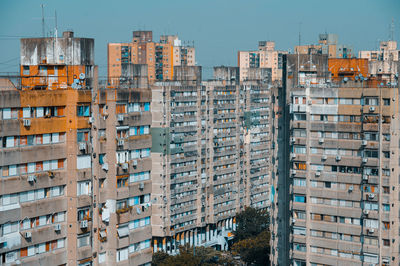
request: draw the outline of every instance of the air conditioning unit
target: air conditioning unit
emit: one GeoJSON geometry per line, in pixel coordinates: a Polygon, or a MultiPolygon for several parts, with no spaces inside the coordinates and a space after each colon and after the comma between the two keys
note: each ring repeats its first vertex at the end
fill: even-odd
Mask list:
{"type": "Polygon", "coordinates": [[[105,163],[103,165],[102,163],[102,168],[104,171],[108,171],[108,165],[109,164],[105,163]]]}
{"type": "Polygon", "coordinates": [[[315,176],[318,177],[322,176],[321,175],[321,173],[322,172],[319,171],[315,172],[315,176]]]}
{"type": "Polygon", "coordinates": [[[24,234],[24,238],[31,238],[32,237],[32,233],[30,232],[25,232],[24,234]]]}
{"type": "Polygon", "coordinates": [[[129,166],[128,163],[123,163],[122,166],[123,171],[124,170],[128,170],[129,166]]]}
{"type": "Polygon", "coordinates": [[[57,231],[61,231],[61,225],[60,224],[56,224],[55,226],[54,224],[54,230],[57,231]]]}
{"type": "Polygon", "coordinates": [[[139,184],[139,189],[142,190],[144,189],[144,183],[142,182],[140,183],[139,184]]]}
{"type": "Polygon", "coordinates": [[[375,112],[375,107],[369,107],[369,112],[375,112]]]}
{"type": "Polygon", "coordinates": [[[138,161],[137,160],[133,160],[132,163],[133,167],[135,167],[136,168],[138,164],[138,161]]]}
{"type": "Polygon", "coordinates": [[[366,146],[367,144],[367,140],[362,140],[362,146],[366,146]]]}
{"type": "Polygon", "coordinates": [[[124,140],[122,139],[118,139],[118,146],[123,146],[124,144],[124,140]]]}
{"type": "Polygon", "coordinates": [[[369,213],[369,210],[363,210],[363,214],[366,215],[370,214],[369,213]]]}
{"type": "Polygon", "coordinates": [[[327,160],[327,155],[322,155],[321,160],[327,160]]]}
{"type": "Polygon", "coordinates": [[[308,100],[307,103],[308,105],[312,105],[312,100],[308,100]]]}
{"type": "Polygon", "coordinates": [[[296,158],[296,154],[295,153],[291,153],[291,159],[295,159],[296,158]]]}
{"type": "Polygon", "coordinates": [[[118,114],[117,119],[118,122],[123,122],[124,118],[124,115],[122,114],[118,114]]]}
{"type": "Polygon", "coordinates": [[[368,162],[368,158],[362,158],[362,163],[367,163],[368,162]]]}
{"type": "Polygon", "coordinates": [[[291,141],[293,144],[296,140],[296,138],[294,137],[293,138],[292,136],[291,141]]]}
{"type": "Polygon", "coordinates": [[[348,190],[350,192],[352,192],[354,189],[353,185],[352,187],[351,185],[348,190]]]}
{"type": "Polygon", "coordinates": [[[31,183],[36,182],[36,176],[34,175],[29,175],[27,179],[27,181],[31,183]]]}
{"type": "Polygon", "coordinates": [[[375,198],[375,194],[370,193],[369,195],[368,193],[368,198],[370,199],[374,199],[375,198]]]}
{"type": "Polygon", "coordinates": [[[292,169],[291,171],[291,175],[296,175],[297,172],[295,172],[297,171],[292,169]]]}
{"type": "Polygon", "coordinates": [[[23,119],[23,125],[26,127],[30,127],[31,125],[31,120],[29,119],[23,119]]]}
{"type": "Polygon", "coordinates": [[[368,180],[369,179],[369,175],[365,174],[363,176],[363,180],[368,180]]]}
{"type": "Polygon", "coordinates": [[[80,221],[80,228],[82,229],[86,229],[88,226],[88,221],[87,220],[84,220],[80,221]]]}
{"type": "Polygon", "coordinates": [[[88,121],[91,125],[94,121],[94,117],[91,116],[91,118],[90,116],[88,121]]]}
{"type": "Polygon", "coordinates": [[[319,138],[319,142],[320,144],[324,143],[324,138],[319,138]]]}
{"type": "Polygon", "coordinates": [[[336,161],[340,161],[341,160],[341,156],[339,155],[336,156],[336,161]]]}
{"type": "Polygon", "coordinates": [[[368,228],[367,231],[369,234],[372,234],[376,231],[372,228],[368,228]]]}
{"type": "Polygon", "coordinates": [[[87,146],[86,142],[79,142],[78,146],[79,144],[79,150],[81,151],[85,151],[87,147],[87,146]]]}

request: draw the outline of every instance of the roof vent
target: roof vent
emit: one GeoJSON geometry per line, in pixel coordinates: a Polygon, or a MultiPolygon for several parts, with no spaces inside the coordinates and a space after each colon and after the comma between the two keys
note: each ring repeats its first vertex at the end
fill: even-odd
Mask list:
{"type": "Polygon", "coordinates": [[[63,38],[73,38],[74,36],[74,32],[72,31],[66,31],[64,32],[63,33],[63,38]]]}

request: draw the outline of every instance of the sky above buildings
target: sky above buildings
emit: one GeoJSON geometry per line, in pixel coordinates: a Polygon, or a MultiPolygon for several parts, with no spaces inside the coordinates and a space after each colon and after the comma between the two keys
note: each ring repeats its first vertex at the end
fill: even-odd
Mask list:
{"type": "Polygon", "coordinates": [[[209,78],[214,65],[237,65],[237,51],[256,49],[259,40],[275,40],[277,49],[293,51],[293,47],[299,43],[299,28],[301,33],[301,44],[317,43],[319,33],[335,33],[339,35],[339,43],[353,45],[356,51],[366,49],[376,49],[379,40],[387,40],[390,35],[390,25],[393,17],[395,24],[394,40],[400,41],[400,0],[340,0],[332,1],[310,0],[205,0],[198,1],[184,0],[148,0],[144,1],[126,0],[111,1],[107,0],[88,1],[70,0],[66,1],[56,0],[49,1],[41,0],[0,0],[0,72],[17,72],[19,61],[19,37],[42,37],[41,10],[40,4],[44,4],[46,34],[54,30],[55,26],[54,14],[56,9],[59,35],[66,30],[73,30],[76,37],[86,37],[95,38],[95,60],[99,68],[100,76],[106,76],[107,58],[107,42],[131,42],[132,30],[153,30],[153,39],[157,41],[160,34],[178,34],[181,40],[195,42],[197,64],[203,66],[203,73],[209,78]]]}

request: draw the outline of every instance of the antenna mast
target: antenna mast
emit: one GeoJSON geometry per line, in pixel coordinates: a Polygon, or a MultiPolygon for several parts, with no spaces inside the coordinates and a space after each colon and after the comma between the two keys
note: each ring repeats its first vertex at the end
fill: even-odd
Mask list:
{"type": "Polygon", "coordinates": [[[299,47],[301,44],[301,24],[302,24],[300,21],[299,26],[299,47]]]}
{"type": "Polygon", "coordinates": [[[45,26],[44,11],[44,4],[41,4],[42,14],[42,37],[45,37],[45,26]]]}
{"type": "Polygon", "coordinates": [[[59,37],[58,36],[58,32],[57,19],[57,14],[55,9],[55,38],[59,37]]]}
{"type": "Polygon", "coordinates": [[[394,41],[394,31],[395,29],[394,18],[392,18],[392,22],[390,28],[390,40],[393,41],[394,41]]]}

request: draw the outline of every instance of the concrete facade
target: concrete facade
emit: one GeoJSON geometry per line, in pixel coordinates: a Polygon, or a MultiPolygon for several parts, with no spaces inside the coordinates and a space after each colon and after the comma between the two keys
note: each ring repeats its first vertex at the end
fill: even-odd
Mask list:
{"type": "Polygon", "coordinates": [[[238,66],[240,69],[240,79],[241,81],[249,79],[249,68],[267,68],[271,69],[272,76],[271,77],[273,81],[281,80],[282,76],[282,56],[288,52],[275,50],[275,42],[269,41],[260,41],[259,44],[258,50],[254,51],[238,51],[238,66]]]}
{"type": "Polygon", "coordinates": [[[295,46],[294,51],[295,54],[315,54],[326,55],[330,58],[351,58],[356,57],[352,46],[348,45],[338,44],[338,35],[329,33],[324,34],[319,34],[319,39],[318,44],[301,45],[295,46]]]}
{"type": "Polygon", "coordinates": [[[399,205],[398,159],[399,141],[399,102],[398,87],[385,85],[381,81],[370,76],[366,79],[357,81],[346,79],[332,81],[329,71],[327,56],[297,55],[287,55],[284,60],[285,69],[283,87],[275,92],[279,99],[278,106],[274,110],[277,148],[274,153],[276,164],[273,171],[277,177],[273,183],[278,189],[275,195],[277,202],[272,204],[274,224],[272,260],[275,264],[290,265],[399,265],[399,205]]]}
{"type": "Polygon", "coordinates": [[[392,40],[393,41],[385,41],[380,43],[379,50],[375,51],[359,51],[359,57],[365,59],[369,59],[369,66],[370,72],[373,76],[378,78],[382,80],[386,83],[388,82],[393,84],[397,83],[398,73],[398,64],[400,55],[400,51],[397,47],[397,42],[392,40]]]}
{"type": "Polygon", "coordinates": [[[182,41],[175,35],[170,35],[160,36],[159,42],[154,42],[153,40],[151,31],[133,31],[133,39],[131,43],[112,43],[108,44],[108,83],[113,86],[117,86],[123,73],[121,71],[123,63],[146,64],[148,68],[148,79],[151,84],[157,81],[163,81],[172,80],[174,75],[174,66],[194,66],[196,62],[195,59],[195,49],[193,46],[182,44],[182,41]]]}
{"type": "Polygon", "coordinates": [[[159,202],[156,207],[153,203],[153,245],[154,251],[164,250],[175,255],[179,244],[189,243],[193,245],[213,246],[218,249],[226,250],[235,228],[235,214],[246,206],[265,208],[269,207],[269,126],[270,110],[268,106],[270,89],[267,85],[271,75],[270,70],[250,70],[251,76],[261,78],[239,82],[239,67],[218,67],[214,69],[215,80],[201,82],[201,69],[197,67],[175,67],[175,81],[155,83],[152,87],[153,96],[152,107],[153,118],[152,131],[153,142],[152,151],[153,168],[152,177],[154,198],[159,202]]]}
{"type": "Polygon", "coordinates": [[[21,39],[21,79],[15,86],[9,81],[1,80],[0,99],[0,174],[0,264],[50,265],[146,265],[150,263],[152,254],[151,241],[151,166],[151,142],[150,127],[152,118],[150,110],[151,92],[148,86],[147,65],[124,65],[123,82],[117,87],[100,88],[98,84],[97,69],[94,63],[94,39],[74,38],[72,32],[67,32],[60,38],[21,39]]]}

